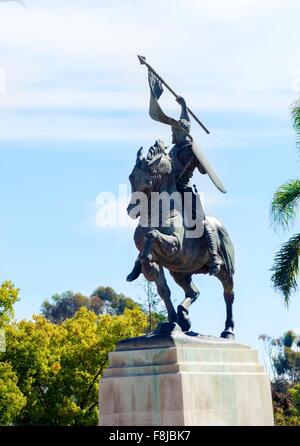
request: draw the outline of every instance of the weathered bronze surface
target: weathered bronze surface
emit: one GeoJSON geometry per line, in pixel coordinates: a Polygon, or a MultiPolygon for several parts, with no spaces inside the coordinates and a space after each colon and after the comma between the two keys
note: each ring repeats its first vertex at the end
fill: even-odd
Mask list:
{"type": "Polygon", "coordinates": [[[130,177],[132,196],[127,211],[132,218],[139,218],[139,223],[135,231],[134,240],[139,253],[132,271],[127,277],[127,281],[133,281],[142,273],[147,280],[155,282],[158,293],[166,305],[169,323],[177,323],[183,332],[189,332],[191,325],[189,314],[190,305],[198,298],[199,292],[192,280],[193,274],[210,274],[218,278],[223,285],[227,314],[224,330],[220,337],[233,339],[234,322],[232,316],[232,306],[234,298],[233,284],[234,266],[234,250],[232,242],[224,226],[217,219],[204,215],[199,196],[192,187],[190,181],[196,168],[204,175],[208,175],[219,190],[225,193],[225,188],[194,142],[190,134],[190,122],[188,109],[185,100],[176,94],[176,99],[181,107],[180,120],[169,118],[162,110],[158,102],[162,89],[156,74],[149,70],[150,100],[150,117],[172,127],[172,140],[173,146],[168,154],[164,142],[158,139],[143,158],[141,148],[138,152],[136,162],[130,177]],[[168,269],[175,282],[184,290],[185,298],[176,311],[171,300],[171,294],[164,275],[164,268],[168,269]],[[153,205],[155,194],[165,194],[169,199],[167,211],[153,205]],[[139,206],[139,211],[135,212],[137,205],[136,192],[143,193],[146,198],[146,204],[139,206]],[[188,205],[191,209],[191,218],[196,224],[192,228],[188,215],[188,205]],[[153,220],[155,212],[158,216],[158,220],[153,220]],[[171,198],[175,194],[178,200],[171,198]]]}

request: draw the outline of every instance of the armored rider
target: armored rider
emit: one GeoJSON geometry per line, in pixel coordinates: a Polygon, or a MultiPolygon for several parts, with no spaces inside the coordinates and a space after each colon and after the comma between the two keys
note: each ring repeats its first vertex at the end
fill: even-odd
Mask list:
{"type": "MultiPolygon", "coordinates": [[[[151,93],[150,104],[150,116],[154,119],[172,126],[172,142],[174,145],[168,154],[172,160],[172,166],[175,176],[177,189],[184,198],[184,192],[188,192],[192,195],[193,211],[196,209],[195,203],[199,198],[192,189],[190,181],[196,168],[203,174],[208,173],[212,179],[211,171],[213,172],[200,150],[195,146],[190,133],[190,120],[185,100],[181,97],[177,97],[177,101],[181,106],[181,115],[178,121],[165,115],[160,106],[154,94],[154,89],[151,89],[151,79],[149,79],[151,93]]],[[[203,220],[204,230],[203,235],[207,240],[209,248],[209,275],[218,275],[223,262],[217,252],[217,241],[214,229],[208,220],[204,216],[203,220]]],[[[141,274],[141,267],[139,259],[137,257],[133,270],[127,277],[127,281],[133,281],[141,274]]],[[[193,212],[193,218],[198,216],[193,212]]]]}

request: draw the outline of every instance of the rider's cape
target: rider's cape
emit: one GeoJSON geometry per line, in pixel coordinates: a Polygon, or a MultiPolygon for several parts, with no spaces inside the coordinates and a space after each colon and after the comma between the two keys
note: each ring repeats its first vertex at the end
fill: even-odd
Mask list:
{"type": "MultiPolygon", "coordinates": [[[[148,78],[150,89],[150,98],[149,113],[151,118],[162,123],[167,124],[178,129],[182,129],[178,121],[173,118],[169,117],[164,113],[159,104],[158,101],[163,91],[162,85],[159,79],[148,69],[148,78]]],[[[192,146],[191,148],[195,156],[198,160],[201,166],[200,170],[203,174],[207,173],[211,180],[215,185],[221,192],[226,193],[226,189],[216,173],[207,160],[199,146],[192,142],[192,146]]],[[[193,139],[190,137],[191,141],[193,139]]]]}

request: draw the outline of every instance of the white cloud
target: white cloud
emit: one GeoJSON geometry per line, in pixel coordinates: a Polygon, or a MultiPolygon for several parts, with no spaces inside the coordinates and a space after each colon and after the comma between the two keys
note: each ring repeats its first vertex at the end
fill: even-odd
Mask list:
{"type": "Polygon", "coordinates": [[[186,0],[186,4],[190,7],[193,12],[197,11],[215,20],[225,22],[239,20],[243,18],[250,18],[257,15],[278,7],[286,5],[287,2],[282,0],[265,0],[262,2],[259,0],[218,0],[186,0]]]}
{"type": "MultiPolygon", "coordinates": [[[[0,138],[14,138],[18,128],[18,137],[52,138],[55,131],[56,137],[68,138],[80,134],[89,139],[107,139],[115,118],[105,120],[105,128],[99,129],[99,120],[78,118],[78,111],[147,112],[148,94],[145,68],[138,65],[136,54],[143,53],[179,94],[186,96],[191,106],[197,113],[230,111],[285,115],[289,105],[299,92],[295,90],[295,74],[299,66],[298,55],[300,3],[293,1],[267,0],[263,3],[255,0],[216,0],[154,1],[150,4],[136,0],[107,3],[102,1],[40,2],[27,0],[28,6],[26,10],[9,3],[0,4],[0,68],[6,72],[6,92],[0,96],[1,127],[0,138]],[[43,117],[43,112],[62,111],[49,132],[48,117],[43,117]],[[26,113],[33,110],[42,112],[37,125],[26,113]]],[[[166,96],[165,102],[169,113],[178,113],[178,108],[173,98],[166,96]]],[[[123,136],[132,138],[131,132],[126,130],[123,136]]],[[[110,137],[118,137],[114,132],[110,137]]]]}
{"type": "MultiPolygon", "coordinates": [[[[137,120],[134,116],[88,116],[77,114],[63,114],[55,110],[43,112],[37,111],[33,113],[25,112],[18,115],[8,111],[0,113],[0,140],[41,140],[45,142],[49,141],[73,141],[77,143],[88,142],[99,142],[98,149],[107,150],[106,143],[116,144],[116,150],[120,145],[131,144],[135,152],[142,144],[146,150],[158,137],[170,145],[171,133],[169,127],[152,121],[145,115],[137,120]]],[[[226,129],[224,124],[220,123],[220,128],[213,127],[209,136],[205,135],[201,129],[194,124],[193,134],[197,142],[202,144],[207,155],[210,150],[229,149],[239,149],[248,148],[250,144],[253,150],[257,148],[262,149],[271,142],[294,140],[294,134],[290,125],[288,129],[276,128],[274,123],[274,128],[257,129],[254,125],[250,128],[242,127],[237,124],[235,128],[231,127],[226,129]]]]}

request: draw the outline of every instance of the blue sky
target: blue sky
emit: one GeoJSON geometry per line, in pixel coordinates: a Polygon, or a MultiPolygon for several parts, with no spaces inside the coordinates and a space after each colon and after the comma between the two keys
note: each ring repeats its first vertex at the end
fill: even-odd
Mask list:
{"type": "MultiPolygon", "coordinates": [[[[1,162],[0,280],[11,279],[21,291],[15,314],[20,318],[28,318],[39,309],[42,301],[55,293],[70,289],[88,294],[99,285],[108,285],[136,299],[141,295],[141,288],[124,280],[136,256],[131,230],[123,228],[105,229],[96,226],[97,196],[102,191],[117,193],[119,185],[126,183],[134,162],[137,149],[142,145],[147,149],[158,137],[170,144],[170,129],[150,119],[148,115],[148,91],[145,67],[138,65],[137,54],[145,55],[149,61],[187,101],[189,105],[212,132],[207,137],[195,123],[191,132],[228,189],[227,195],[220,194],[206,177],[196,174],[195,183],[204,194],[206,211],[223,222],[232,236],[237,256],[235,316],[237,339],[262,350],[257,337],[263,332],[277,337],[289,328],[299,328],[300,298],[295,296],[288,311],[270,285],[270,270],[275,252],[288,235],[274,233],[269,224],[269,206],[275,188],[288,179],[298,177],[299,161],[289,115],[290,104],[300,96],[299,18],[300,4],[296,1],[273,1],[201,0],[145,1],[49,1],[25,0],[26,8],[15,2],[0,2],[0,158],[1,162]]],[[[223,328],[225,316],[221,287],[215,278],[195,276],[201,295],[191,312],[195,330],[216,336],[223,328]]],[[[161,99],[169,115],[178,116],[178,103],[166,92],[161,99]]],[[[182,297],[181,291],[169,280],[174,298],[178,304],[182,297]]]]}

